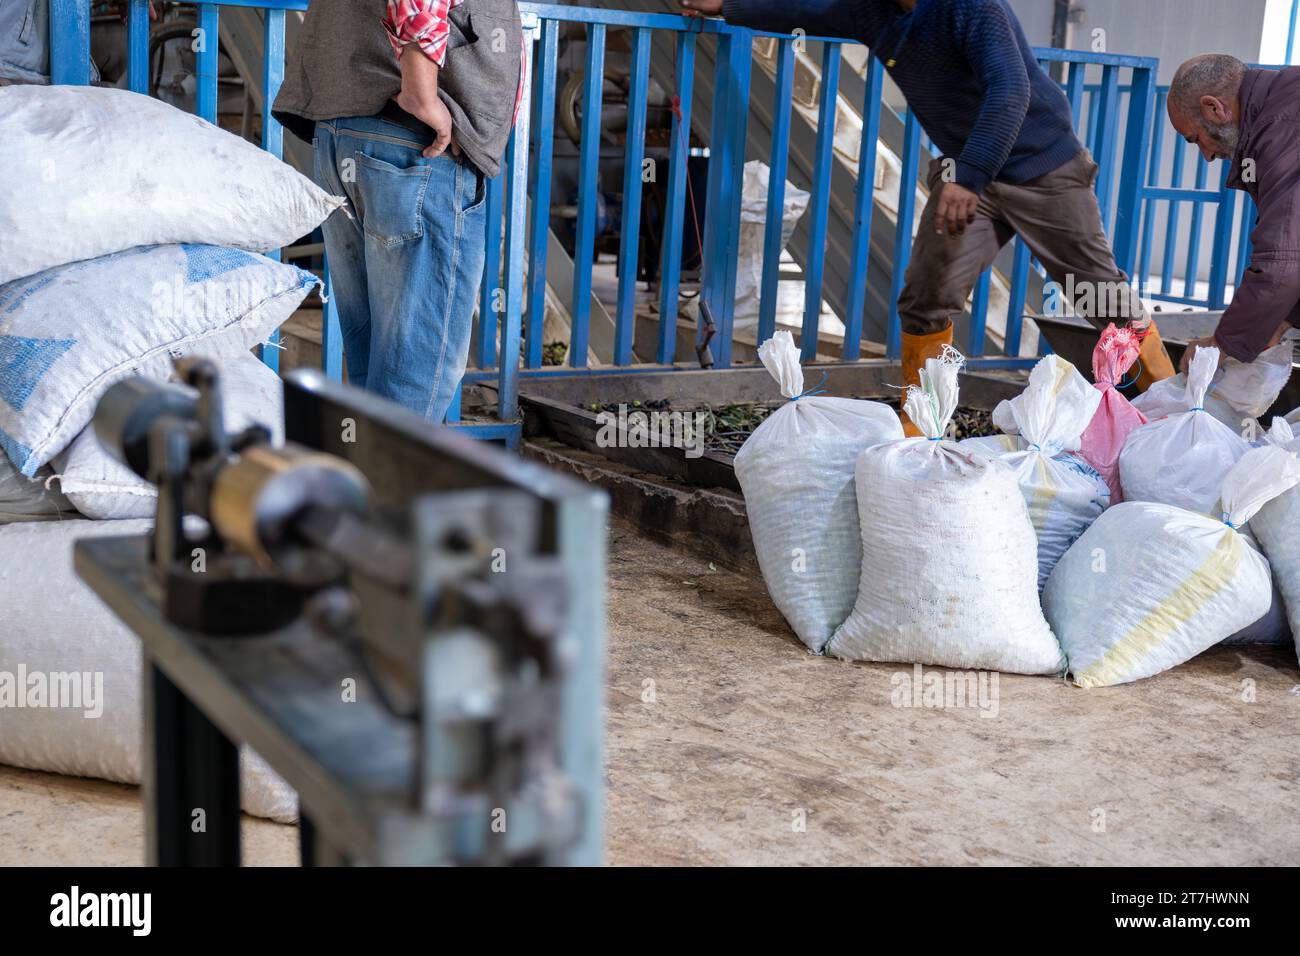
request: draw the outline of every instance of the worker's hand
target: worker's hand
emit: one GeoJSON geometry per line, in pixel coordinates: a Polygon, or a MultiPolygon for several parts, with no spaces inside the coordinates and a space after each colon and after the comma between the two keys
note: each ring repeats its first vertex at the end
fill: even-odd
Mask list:
{"type": "Polygon", "coordinates": [[[721,16],[723,7],[723,0],[681,0],[681,4],[686,15],[707,16],[721,16]]]}
{"type": "Polygon", "coordinates": [[[410,43],[403,50],[400,62],[402,75],[401,91],[392,99],[405,111],[426,124],[434,131],[435,139],[421,154],[428,158],[437,158],[451,145],[453,155],[459,155],[459,147],[455,144],[452,118],[447,108],[438,95],[438,65],[421,51],[416,43],[410,43]]]}
{"type": "Polygon", "coordinates": [[[941,184],[934,222],[936,233],[953,237],[963,234],[966,227],[975,221],[979,198],[977,194],[954,182],[946,182],[941,184]]]}
{"type": "MultiPolygon", "coordinates": [[[[1188,372],[1191,362],[1198,348],[1203,347],[1219,348],[1215,340],[1213,336],[1205,338],[1190,340],[1187,346],[1180,361],[1180,371],[1185,374],[1188,372]]],[[[1222,360],[1222,351],[1220,351],[1220,363],[1222,360]]]]}

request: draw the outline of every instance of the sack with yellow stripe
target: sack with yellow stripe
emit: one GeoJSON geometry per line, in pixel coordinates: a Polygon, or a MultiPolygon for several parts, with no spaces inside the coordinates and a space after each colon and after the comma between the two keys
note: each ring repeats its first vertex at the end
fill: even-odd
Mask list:
{"type": "Polygon", "coordinates": [[[1269,562],[1239,530],[1269,501],[1300,483],[1300,460],[1283,448],[1272,446],[1252,449],[1227,473],[1220,490],[1224,510],[1220,520],[1170,505],[1130,500],[1108,509],[1072,546],[1055,568],[1042,595],[1044,611],[1063,648],[1075,683],[1085,687],[1114,685],[1148,677],[1182,663],[1268,614],[1273,593],[1269,562]]]}
{"type": "Polygon", "coordinates": [[[1060,557],[1108,506],[1111,492],[1101,475],[1074,452],[1079,449],[1081,437],[1097,410],[1102,396],[1070,363],[1054,354],[1041,359],[1031,372],[1028,386],[1020,395],[997,405],[992,421],[1007,434],[998,437],[968,439],[959,443],[961,449],[1003,461],[1015,474],[1037,536],[1038,586],[1040,592],[1060,557]]]}

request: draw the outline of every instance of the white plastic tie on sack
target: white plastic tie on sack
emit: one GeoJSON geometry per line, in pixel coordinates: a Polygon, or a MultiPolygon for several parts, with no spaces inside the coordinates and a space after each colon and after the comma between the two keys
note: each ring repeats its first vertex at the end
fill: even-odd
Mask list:
{"type": "Polygon", "coordinates": [[[1197,349],[1190,363],[1187,375],[1186,396],[1188,410],[1205,412],[1204,401],[1218,367],[1220,352],[1217,348],[1203,346],[1197,349]]]}
{"type": "Polygon", "coordinates": [[[1300,461],[1295,454],[1276,446],[1269,445],[1252,449],[1237,462],[1224,478],[1222,495],[1223,511],[1222,521],[1233,529],[1241,528],[1269,501],[1300,483],[1300,461]]]}
{"type": "Polygon", "coordinates": [[[794,342],[792,334],[785,330],[779,330],[758,348],[758,357],[779,385],[782,395],[788,399],[795,399],[803,394],[804,380],[799,351],[794,342]]]}
{"type": "Polygon", "coordinates": [[[958,376],[966,358],[953,346],[945,345],[939,357],[928,358],[920,372],[920,386],[909,386],[904,404],[904,410],[913,423],[920,429],[923,435],[932,441],[937,441],[942,438],[957,407],[958,395],[958,376]]]}

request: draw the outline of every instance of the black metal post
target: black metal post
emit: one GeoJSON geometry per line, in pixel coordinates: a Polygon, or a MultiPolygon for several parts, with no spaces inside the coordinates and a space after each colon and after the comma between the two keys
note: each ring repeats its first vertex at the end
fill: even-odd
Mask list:
{"type": "Polygon", "coordinates": [[[145,784],[147,840],[147,863],[156,866],[240,866],[239,762],[237,748],[152,661],[146,658],[144,676],[146,757],[145,784]]]}

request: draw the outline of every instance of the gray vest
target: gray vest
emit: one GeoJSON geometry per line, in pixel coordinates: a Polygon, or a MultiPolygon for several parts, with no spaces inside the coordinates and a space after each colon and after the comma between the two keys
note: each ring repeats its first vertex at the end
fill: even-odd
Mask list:
{"type": "MultiPolygon", "coordinates": [[[[386,12],[386,0],[312,0],[292,55],[286,63],[285,80],[273,106],[273,113],[289,130],[309,141],[315,121],[354,116],[392,115],[396,107],[389,100],[400,91],[401,72],[381,22],[386,12]]],[[[520,77],[522,28],[515,0],[465,0],[449,14],[450,30],[445,62],[439,74],[439,94],[452,116],[458,143],[468,159],[489,178],[497,175],[512,127],[515,99],[520,77]]]]}

